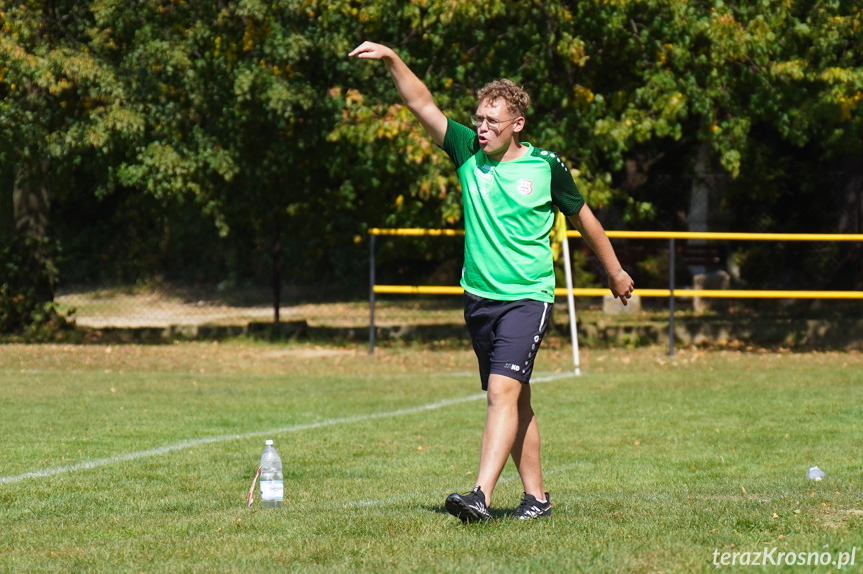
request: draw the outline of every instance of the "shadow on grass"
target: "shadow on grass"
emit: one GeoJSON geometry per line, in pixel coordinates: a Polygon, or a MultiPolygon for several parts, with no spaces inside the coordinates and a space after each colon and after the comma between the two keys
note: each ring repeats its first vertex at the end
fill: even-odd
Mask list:
{"type": "MultiPolygon", "coordinates": [[[[501,508],[499,509],[490,509],[490,518],[487,522],[503,519],[514,519],[513,513],[516,508],[501,508]]],[[[450,515],[443,505],[438,505],[434,506],[430,505],[421,505],[420,508],[427,512],[447,516],[452,516],[453,520],[459,521],[456,517],[450,515]]],[[[470,523],[470,525],[475,525],[482,524],[484,523],[470,523]]]]}

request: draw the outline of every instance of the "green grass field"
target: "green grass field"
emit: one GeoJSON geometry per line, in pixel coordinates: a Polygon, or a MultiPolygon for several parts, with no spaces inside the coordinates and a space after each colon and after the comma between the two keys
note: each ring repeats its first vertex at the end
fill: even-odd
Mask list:
{"type": "Polygon", "coordinates": [[[860,450],[863,403],[863,355],[856,353],[779,353],[682,350],[671,360],[662,348],[582,351],[582,377],[572,377],[569,349],[553,342],[539,357],[533,396],[542,434],[545,480],[556,508],[551,518],[524,523],[506,516],[518,504],[522,487],[510,462],[495,493],[493,521],[465,527],[442,509],[446,494],[472,488],[485,409],[469,349],[393,346],[368,357],[365,349],[235,342],[160,346],[0,346],[0,417],[4,444],[0,454],[0,572],[237,572],[255,570],[316,572],[707,572],[727,553],[726,572],[838,572],[838,564],[813,565],[811,560],[839,560],[856,549],[855,561],[840,570],[859,571],[863,558],[863,467],[860,450]],[[274,439],[285,466],[286,504],[280,512],[246,508],[245,497],[266,438],[274,439]],[[828,475],[820,484],[805,481],[806,468],[817,463],[828,475]],[[787,555],[811,565],[784,565],[787,555]],[[756,560],[766,566],[739,566],[756,560]]]}

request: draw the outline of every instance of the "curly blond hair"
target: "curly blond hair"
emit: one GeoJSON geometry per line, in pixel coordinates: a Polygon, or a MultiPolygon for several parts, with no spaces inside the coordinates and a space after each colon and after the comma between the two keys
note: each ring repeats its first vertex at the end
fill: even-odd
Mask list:
{"type": "Polygon", "coordinates": [[[529,107],[531,102],[530,97],[524,89],[508,79],[499,79],[488,83],[477,91],[477,97],[480,102],[485,101],[492,103],[500,99],[504,101],[509,112],[513,113],[517,116],[523,116],[529,107]]]}

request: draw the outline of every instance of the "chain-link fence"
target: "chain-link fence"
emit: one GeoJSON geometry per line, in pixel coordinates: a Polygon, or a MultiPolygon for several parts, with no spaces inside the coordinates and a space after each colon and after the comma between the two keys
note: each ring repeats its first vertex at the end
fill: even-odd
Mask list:
{"type": "Polygon", "coordinates": [[[55,300],[65,312],[72,311],[78,325],[93,328],[118,327],[123,328],[184,326],[199,325],[240,325],[252,322],[274,321],[275,315],[273,302],[262,290],[222,290],[215,288],[179,286],[163,284],[133,286],[83,285],[63,286],[59,289],[55,300]]]}
{"type": "MultiPolygon", "coordinates": [[[[836,172],[820,176],[822,187],[754,191],[747,182],[734,180],[726,175],[709,175],[698,180],[676,174],[652,174],[649,183],[639,192],[642,200],[650,201],[655,209],[655,217],[627,225],[620,212],[611,207],[601,218],[608,229],[636,228],[640,230],[784,233],[863,234],[863,176],[856,172],[836,172]]],[[[727,273],[730,287],[763,290],[853,290],[863,288],[863,246],[858,242],[806,242],[718,241],[691,240],[679,243],[675,256],[677,285],[692,285],[694,274],[720,270],[727,273]]],[[[642,289],[667,287],[669,262],[667,241],[617,240],[614,245],[624,267],[633,270],[642,289]]],[[[580,247],[590,277],[602,277],[602,267],[586,248],[580,247]]]]}
{"type": "MultiPolygon", "coordinates": [[[[749,188],[747,182],[736,181],[723,174],[703,177],[700,182],[678,174],[652,174],[648,183],[638,192],[642,201],[649,201],[654,207],[652,216],[641,220],[626,220],[612,207],[599,213],[606,229],[735,231],[740,232],[863,233],[863,175],[857,172],[839,172],[820,175],[820,187],[779,189],[749,188]],[[693,202],[701,194],[702,221],[693,223],[693,202]]],[[[89,327],[163,327],[173,325],[241,325],[253,321],[267,322],[275,319],[273,286],[194,285],[152,281],[130,285],[87,284],[69,285],[60,283],[56,300],[63,309],[74,309],[77,324],[89,327]]],[[[681,242],[675,255],[677,286],[692,285],[693,274],[706,265],[728,273],[732,289],[854,290],[863,288],[863,247],[860,243],[792,242],[711,242],[702,259],[692,255],[695,242],[681,242]]],[[[669,262],[667,241],[615,240],[614,245],[623,264],[633,273],[640,288],[667,288],[669,262]]],[[[280,298],[279,319],[285,321],[304,318],[303,314],[314,313],[334,322],[345,322],[349,314],[355,322],[367,320],[359,300],[355,306],[342,307],[330,316],[320,307],[297,311],[295,292],[286,287],[280,298]]],[[[604,271],[584,244],[576,244],[574,252],[577,286],[603,286],[604,271]]],[[[457,267],[451,261],[460,258],[460,244],[442,248],[438,264],[422,262],[430,283],[457,282],[457,267]]],[[[398,261],[389,266],[385,250],[381,254],[381,273],[399,273],[402,267],[409,269],[404,252],[398,254],[398,261]]],[[[662,299],[650,304],[663,305],[662,299]]],[[[750,302],[757,307],[766,303],[750,302]]]]}

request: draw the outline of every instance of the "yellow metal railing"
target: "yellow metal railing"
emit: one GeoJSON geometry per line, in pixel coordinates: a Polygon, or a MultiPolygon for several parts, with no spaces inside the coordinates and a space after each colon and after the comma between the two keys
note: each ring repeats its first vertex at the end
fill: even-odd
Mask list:
{"type": "MultiPolygon", "coordinates": [[[[673,352],[673,303],[675,297],[734,298],[816,299],[863,299],[863,291],[754,290],[720,290],[674,289],[674,258],[670,256],[669,289],[636,289],[634,293],[642,297],[670,298],[670,322],[669,333],[673,352]]],[[[676,239],[715,241],[788,241],[863,242],[863,234],[764,233],[649,231],[606,231],[610,239],[645,239],[652,240],[669,239],[669,253],[674,253],[674,243],[676,239]]],[[[376,285],[375,280],[375,236],[464,236],[464,230],[408,228],[373,228],[369,230],[370,240],[370,348],[372,353],[374,346],[374,294],[457,295],[463,293],[462,287],[456,286],[376,285]]],[[[602,288],[573,288],[570,293],[577,296],[598,297],[607,294],[609,290],[602,288]]],[[[568,294],[568,289],[556,288],[555,296],[564,296],[568,294]]],[[[567,231],[567,238],[582,237],[578,231],[567,231]]]]}
{"type": "MultiPolygon", "coordinates": [[[[844,241],[859,242],[863,241],[863,234],[813,234],[791,233],[748,233],[726,232],[695,232],[673,231],[606,231],[608,238],[651,239],[689,239],[724,240],[781,241],[844,241]]],[[[371,235],[420,236],[464,236],[464,230],[442,229],[407,228],[371,228],[367,231],[371,235]]],[[[571,230],[567,232],[567,238],[574,238],[581,237],[580,232],[571,230]]]]}
{"type": "MultiPolygon", "coordinates": [[[[715,298],[777,298],[800,299],[863,299],[863,291],[849,291],[761,290],[729,290],[667,289],[637,289],[633,292],[643,297],[667,298],[671,296],[686,298],[696,297],[715,298]]],[[[463,293],[463,288],[454,286],[423,286],[401,285],[376,285],[373,293],[382,294],[450,295],[459,295],[463,293]]],[[[573,294],[588,297],[600,297],[610,292],[605,288],[573,288],[573,294]]],[[[555,296],[565,296],[568,291],[564,288],[555,288],[555,296]]]]}

